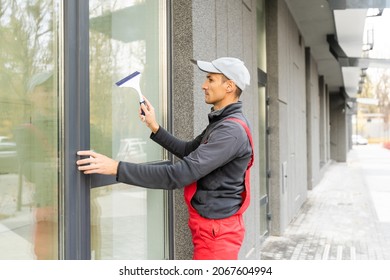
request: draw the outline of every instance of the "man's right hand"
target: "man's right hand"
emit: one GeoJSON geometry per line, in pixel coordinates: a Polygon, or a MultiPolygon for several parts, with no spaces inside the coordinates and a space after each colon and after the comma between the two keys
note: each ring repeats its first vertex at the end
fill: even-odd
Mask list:
{"type": "Polygon", "coordinates": [[[156,120],[154,107],[152,105],[144,96],[145,103],[146,104],[142,103],[141,104],[139,112],[139,116],[142,121],[145,122],[146,126],[154,133],[156,133],[160,127],[156,120]],[[142,113],[143,111],[143,115],[142,113]]]}

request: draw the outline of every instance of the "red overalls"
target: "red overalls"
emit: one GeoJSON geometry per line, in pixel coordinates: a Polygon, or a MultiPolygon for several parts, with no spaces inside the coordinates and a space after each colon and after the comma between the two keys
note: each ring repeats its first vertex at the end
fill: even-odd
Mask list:
{"type": "Polygon", "coordinates": [[[188,224],[192,234],[192,238],[194,249],[193,260],[231,260],[238,259],[238,254],[244,238],[245,230],[242,213],[249,207],[250,197],[250,168],[253,164],[253,146],[252,137],[249,128],[242,120],[235,118],[225,119],[240,123],[244,128],[248,136],[252,150],[252,155],[245,174],[245,189],[242,194],[243,198],[242,204],[237,213],[230,217],[221,219],[208,219],[200,216],[191,204],[191,200],[195,193],[197,186],[197,182],[192,183],[184,188],[184,195],[186,203],[188,207],[189,215],[189,219],[188,224]]]}

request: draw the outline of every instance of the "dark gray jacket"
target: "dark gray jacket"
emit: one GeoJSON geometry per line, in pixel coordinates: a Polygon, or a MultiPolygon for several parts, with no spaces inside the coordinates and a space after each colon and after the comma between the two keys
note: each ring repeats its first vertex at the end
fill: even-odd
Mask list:
{"type": "Polygon", "coordinates": [[[191,202],[193,206],[201,216],[212,219],[219,219],[229,217],[238,211],[242,202],[241,194],[244,189],[244,175],[250,159],[252,151],[248,137],[242,125],[236,122],[225,120],[232,117],[240,119],[248,124],[242,112],[242,103],[238,102],[230,105],[218,111],[212,111],[209,115],[209,124],[203,132],[192,141],[183,141],[176,138],[161,127],[156,134],[150,135],[152,139],[182,160],[172,165],[143,165],[124,162],[119,162],[117,177],[117,181],[153,189],[174,189],[183,187],[193,182],[198,181],[197,191],[191,202]]]}

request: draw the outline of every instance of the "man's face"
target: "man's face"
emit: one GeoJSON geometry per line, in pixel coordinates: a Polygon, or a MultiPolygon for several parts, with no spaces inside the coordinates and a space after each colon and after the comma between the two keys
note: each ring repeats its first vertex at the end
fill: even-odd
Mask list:
{"type": "Polygon", "coordinates": [[[54,97],[54,93],[52,85],[37,85],[31,94],[31,99],[32,103],[36,108],[36,110],[39,110],[39,113],[44,115],[51,114],[55,112],[56,105],[54,97]]]}
{"type": "Polygon", "coordinates": [[[205,102],[208,104],[212,104],[216,110],[220,109],[220,108],[224,107],[224,102],[226,97],[227,91],[227,87],[226,80],[223,76],[222,74],[212,73],[208,73],[205,81],[202,86],[203,91],[204,89],[205,97],[205,102]]]}

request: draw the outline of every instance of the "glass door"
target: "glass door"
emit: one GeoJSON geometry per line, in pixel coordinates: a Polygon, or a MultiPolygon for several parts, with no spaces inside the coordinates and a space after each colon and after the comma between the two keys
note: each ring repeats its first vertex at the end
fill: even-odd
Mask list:
{"type": "MultiPolygon", "coordinates": [[[[144,0],[120,1],[89,0],[90,29],[90,148],[117,160],[139,163],[162,162],[168,158],[162,148],[149,139],[150,131],[138,118],[139,100],[137,92],[133,88],[115,86],[116,82],[136,71],[141,73],[140,87],[143,95],[154,105],[160,123],[164,125],[166,121],[167,72],[166,27],[166,1],[144,0]]],[[[91,255],[92,259],[163,259],[167,257],[166,246],[166,199],[164,191],[148,190],[134,186],[119,184],[109,178],[95,176],[92,181],[91,202],[91,255]]]]}
{"type": "Polygon", "coordinates": [[[59,112],[60,95],[58,82],[59,64],[58,40],[59,34],[59,1],[48,0],[25,1],[21,0],[2,0],[0,4],[0,40],[1,44],[0,61],[0,249],[0,259],[59,259],[58,245],[59,165],[60,160],[59,143],[61,118],[59,112]]]}

